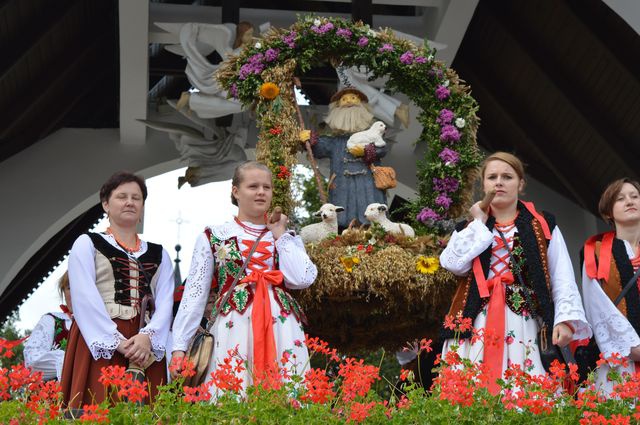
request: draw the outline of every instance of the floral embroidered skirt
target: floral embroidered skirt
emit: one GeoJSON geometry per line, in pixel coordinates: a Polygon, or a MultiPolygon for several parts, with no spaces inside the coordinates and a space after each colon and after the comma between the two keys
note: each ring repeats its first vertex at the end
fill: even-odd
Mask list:
{"type": "MultiPolygon", "coordinates": [[[[206,380],[211,381],[211,373],[217,369],[218,364],[225,364],[225,358],[230,357],[229,352],[237,349],[237,353],[233,356],[231,364],[236,366],[236,359],[242,359],[244,370],[235,372],[236,377],[242,379],[242,386],[243,390],[253,383],[253,374],[252,370],[253,358],[253,333],[251,319],[253,304],[249,304],[242,314],[233,309],[225,316],[218,316],[212,330],[215,340],[215,344],[212,361],[210,362],[206,380]]],[[[274,298],[274,290],[269,286],[269,293],[277,360],[279,368],[286,368],[288,373],[302,375],[309,367],[309,354],[306,346],[303,326],[293,314],[282,311],[280,305],[274,298]],[[281,361],[284,355],[288,359],[284,365],[281,361]]],[[[211,393],[215,400],[217,389],[214,384],[210,389],[211,393]]]]}
{"type": "MultiPolygon", "coordinates": [[[[538,329],[537,321],[530,316],[516,314],[507,306],[505,306],[505,330],[502,373],[513,364],[519,364],[522,370],[532,375],[544,374],[545,370],[541,361],[536,341],[538,329]]],[[[483,342],[479,341],[472,345],[469,339],[459,340],[450,339],[445,341],[443,348],[442,358],[451,350],[454,343],[459,343],[458,353],[462,358],[466,358],[478,363],[483,360],[484,346],[483,342]]],[[[476,330],[484,329],[487,317],[487,306],[475,318],[474,326],[476,330]]]]}

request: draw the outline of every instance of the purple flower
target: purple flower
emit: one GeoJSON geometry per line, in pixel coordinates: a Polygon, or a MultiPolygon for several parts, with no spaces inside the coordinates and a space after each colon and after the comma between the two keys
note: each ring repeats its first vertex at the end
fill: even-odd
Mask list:
{"type": "Polygon", "coordinates": [[[278,49],[269,48],[265,53],[264,56],[266,61],[269,62],[275,61],[278,57],[280,50],[278,49]]]}
{"type": "Polygon", "coordinates": [[[238,97],[237,83],[233,83],[231,86],[229,91],[233,98],[237,99],[238,97]]]}
{"type": "Polygon", "coordinates": [[[452,193],[457,191],[459,187],[459,180],[453,177],[446,177],[444,178],[433,178],[433,187],[434,191],[439,192],[448,192],[452,193]]]}
{"type": "Polygon", "coordinates": [[[438,214],[430,208],[423,208],[419,214],[417,214],[416,219],[421,222],[426,223],[429,221],[439,220],[440,218],[439,214],[438,214]]]}
{"type": "Polygon", "coordinates": [[[442,85],[439,85],[435,93],[438,100],[442,101],[446,99],[450,96],[450,90],[446,87],[442,85]]]}
{"type": "Polygon", "coordinates": [[[284,43],[288,45],[288,47],[292,49],[295,48],[295,39],[297,35],[296,31],[292,31],[287,35],[283,36],[281,39],[284,43]]]}
{"type": "Polygon", "coordinates": [[[349,40],[351,39],[352,33],[349,29],[343,28],[341,28],[336,31],[336,35],[337,35],[344,38],[344,39],[349,40]]]}
{"type": "Polygon", "coordinates": [[[413,63],[414,59],[414,54],[410,51],[405,51],[400,57],[400,62],[406,65],[410,65],[413,63]]]}
{"type": "Polygon", "coordinates": [[[440,138],[442,141],[451,142],[456,142],[460,140],[460,134],[458,130],[455,126],[449,124],[442,126],[440,138]]]}
{"type": "Polygon", "coordinates": [[[455,117],[455,114],[450,110],[446,109],[442,109],[439,114],[439,116],[436,120],[437,123],[442,126],[448,124],[450,124],[455,117]]]}
{"type": "Polygon", "coordinates": [[[441,194],[435,199],[435,204],[445,209],[448,209],[452,203],[452,199],[445,195],[445,194],[441,194]]]}
{"type": "Polygon", "coordinates": [[[357,44],[359,47],[363,47],[367,45],[368,45],[369,41],[368,38],[363,36],[358,40],[357,44]]]}
{"type": "Polygon", "coordinates": [[[427,58],[423,56],[418,56],[415,58],[415,62],[421,64],[427,63],[427,58]]]}
{"type": "Polygon", "coordinates": [[[245,80],[249,75],[254,74],[260,74],[264,69],[264,64],[260,62],[261,58],[258,60],[256,56],[262,57],[262,54],[257,54],[249,58],[249,62],[242,65],[239,72],[239,80],[245,80]]]}
{"type": "Polygon", "coordinates": [[[324,34],[328,32],[335,27],[334,26],[331,22],[327,23],[319,26],[315,26],[315,25],[311,27],[311,30],[318,34],[324,34]]]}
{"type": "Polygon", "coordinates": [[[248,58],[248,62],[252,64],[260,64],[262,61],[264,57],[265,56],[261,53],[257,53],[248,58]]]}
{"type": "Polygon", "coordinates": [[[459,159],[459,154],[455,151],[451,149],[447,148],[444,148],[439,155],[440,159],[446,164],[444,165],[454,165],[458,163],[459,159]]]}
{"type": "Polygon", "coordinates": [[[382,47],[379,48],[379,52],[389,52],[394,50],[394,48],[392,44],[388,43],[384,43],[382,47]]]}

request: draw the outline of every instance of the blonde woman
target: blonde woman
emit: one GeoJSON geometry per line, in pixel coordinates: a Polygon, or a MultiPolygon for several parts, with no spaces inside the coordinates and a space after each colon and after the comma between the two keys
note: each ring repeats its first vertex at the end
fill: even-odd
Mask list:
{"type": "MultiPolygon", "coordinates": [[[[516,156],[504,152],[496,152],[484,160],[481,176],[484,191],[495,193],[488,210],[482,210],[480,201],[469,209],[473,219],[457,228],[440,258],[441,264],[459,278],[459,286],[449,313],[472,319],[474,328],[495,336],[497,344],[471,343],[470,339],[460,343],[452,339],[454,335],[452,330],[443,328],[444,342],[443,355],[459,343],[458,353],[463,357],[487,363],[490,373],[489,391],[495,393],[500,389],[495,381],[514,363],[530,374],[541,374],[545,372],[536,340],[540,326],[544,326],[552,335],[552,343],[564,347],[572,340],[588,337],[591,332],[586,320],[568,252],[561,232],[552,215],[545,212],[538,212],[532,204],[518,199],[525,185],[523,164],[516,156]]],[[[461,336],[466,339],[471,337],[470,330],[461,336]]]]}

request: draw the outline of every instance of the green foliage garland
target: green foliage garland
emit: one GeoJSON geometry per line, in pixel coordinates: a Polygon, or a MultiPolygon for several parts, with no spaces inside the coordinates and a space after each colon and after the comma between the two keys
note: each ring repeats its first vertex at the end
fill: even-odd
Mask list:
{"type": "MultiPolygon", "coordinates": [[[[478,108],[468,89],[454,71],[434,59],[434,51],[426,47],[418,47],[410,41],[397,38],[390,29],[375,31],[360,22],[353,23],[339,18],[321,18],[309,16],[300,19],[288,29],[273,29],[262,39],[247,47],[237,56],[224,63],[218,72],[218,79],[231,96],[240,100],[245,106],[256,105],[261,134],[258,149],[258,159],[268,164],[276,176],[284,165],[288,171],[295,162],[299,127],[295,125],[296,121],[292,82],[295,75],[300,75],[314,67],[328,62],[336,66],[362,66],[372,73],[372,79],[387,76],[386,91],[404,93],[421,109],[417,119],[424,127],[416,143],[427,145],[425,156],[417,163],[418,195],[411,207],[415,220],[413,224],[419,234],[442,234],[448,230],[442,224],[462,214],[470,201],[471,185],[481,158],[476,143],[478,120],[476,113],[478,108]],[[275,83],[280,89],[280,95],[275,100],[266,100],[259,95],[264,83],[275,83]],[[279,148],[267,142],[269,129],[276,127],[281,128],[279,153],[273,152],[279,148]]],[[[280,203],[290,209],[289,179],[281,179],[283,183],[275,186],[274,205],[280,203]]]]}

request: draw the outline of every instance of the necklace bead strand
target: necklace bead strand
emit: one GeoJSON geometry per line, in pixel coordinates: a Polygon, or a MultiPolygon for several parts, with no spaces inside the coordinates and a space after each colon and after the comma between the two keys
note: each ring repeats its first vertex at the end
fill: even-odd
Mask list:
{"type": "Polygon", "coordinates": [[[240,226],[250,235],[257,237],[263,235],[269,231],[269,229],[265,227],[264,229],[254,228],[249,226],[245,224],[240,220],[236,217],[234,217],[234,221],[240,226]]]}
{"type": "Polygon", "coordinates": [[[134,253],[139,251],[141,246],[141,241],[137,234],[135,235],[136,239],[135,246],[132,248],[123,243],[115,234],[109,226],[106,230],[106,233],[112,236],[115,240],[117,244],[127,252],[130,254],[134,253]]]}

